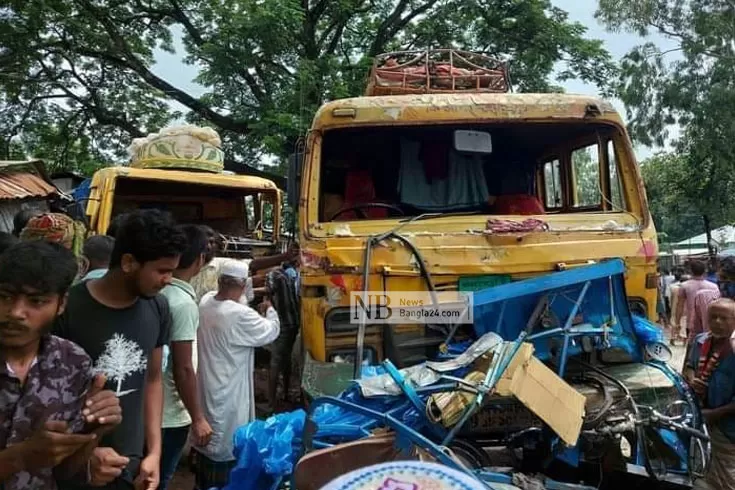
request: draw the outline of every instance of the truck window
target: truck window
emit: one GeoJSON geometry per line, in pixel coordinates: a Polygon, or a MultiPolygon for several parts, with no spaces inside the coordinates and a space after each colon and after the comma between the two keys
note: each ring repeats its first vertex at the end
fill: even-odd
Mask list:
{"type": "Polygon", "coordinates": [[[615,157],[609,169],[603,165],[596,141],[602,141],[604,151],[616,130],[606,125],[590,123],[570,124],[538,123],[499,124],[470,125],[361,127],[341,128],[325,131],[323,136],[319,187],[317,191],[319,220],[324,222],[397,219],[428,213],[471,213],[495,215],[542,215],[546,212],[565,213],[600,211],[609,200],[607,180],[610,168],[616,177],[612,187],[616,205],[605,205],[606,210],[615,211],[624,201],[615,157]],[[490,133],[492,140],[491,152],[471,154],[454,149],[453,136],[455,129],[470,129],[490,133]]]}
{"type": "Polygon", "coordinates": [[[270,232],[273,230],[274,222],[274,212],[273,203],[267,200],[263,200],[263,212],[262,225],[263,229],[270,232]]]}
{"type": "Polygon", "coordinates": [[[578,208],[597,208],[601,206],[600,176],[600,167],[598,145],[595,144],[574,150],[571,155],[573,187],[574,190],[572,206],[578,208]]]}
{"type": "Polygon", "coordinates": [[[556,159],[545,163],[543,167],[544,173],[544,187],[545,207],[550,210],[559,209],[563,206],[562,184],[560,172],[560,163],[558,159],[556,159]]]}
{"type": "Polygon", "coordinates": [[[612,206],[614,210],[625,210],[625,203],[623,198],[621,178],[618,168],[618,164],[614,142],[609,139],[607,146],[607,155],[610,181],[611,197],[612,206]]]}
{"type": "Polygon", "coordinates": [[[245,198],[245,228],[251,231],[257,222],[255,218],[255,209],[256,207],[255,196],[251,195],[247,195],[245,198]]]}

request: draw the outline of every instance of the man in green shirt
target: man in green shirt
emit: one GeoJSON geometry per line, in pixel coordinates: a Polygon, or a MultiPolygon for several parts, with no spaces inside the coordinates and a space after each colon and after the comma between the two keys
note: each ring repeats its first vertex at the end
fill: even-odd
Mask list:
{"type": "Polygon", "coordinates": [[[199,323],[199,312],[196,293],[189,281],[200,272],[204,264],[208,246],[208,237],[201,227],[193,225],[185,225],[180,228],[187,237],[188,246],[181,256],[178,269],[174,272],[172,282],[162,290],[162,294],[167,298],[171,314],[171,324],[170,347],[168,355],[164,362],[165,367],[163,374],[164,396],[160,490],[165,490],[175,471],[188,438],[190,428],[195,443],[206,445],[211,437],[212,430],[201,409],[198,396],[196,372],[197,362],[196,340],[199,323]]]}

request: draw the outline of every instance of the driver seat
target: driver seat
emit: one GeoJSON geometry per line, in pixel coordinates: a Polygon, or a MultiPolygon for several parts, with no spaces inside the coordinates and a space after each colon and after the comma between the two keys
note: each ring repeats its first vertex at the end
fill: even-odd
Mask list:
{"type": "MultiPolygon", "coordinates": [[[[372,203],[381,202],[376,197],[374,182],[370,171],[364,170],[349,170],[346,176],[345,181],[344,208],[355,206],[359,204],[372,203]]],[[[369,219],[379,219],[388,217],[388,210],[383,208],[366,208],[361,209],[369,219]]],[[[344,212],[336,221],[344,221],[360,219],[360,215],[355,211],[344,212]]]]}

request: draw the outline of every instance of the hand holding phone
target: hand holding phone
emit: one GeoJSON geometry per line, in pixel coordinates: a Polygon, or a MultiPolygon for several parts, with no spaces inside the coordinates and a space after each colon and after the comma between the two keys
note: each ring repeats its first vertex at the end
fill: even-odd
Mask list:
{"type": "Polygon", "coordinates": [[[68,431],[68,423],[61,421],[47,421],[42,428],[37,431],[28,439],[19,444],[18,447],[21,451],[24,468],[31,470],[41,468],[51,468],[56,466],[81,448],[95,439],[95,434],[73,434],[68,431]]]}
{"type": "Polygon", "coordinates": [[[84,432],[91,432],[100,433],[96,430],[102,428],[102,432],[109,432],[122,421],[122,412],[119,401],[114,391],[104,389],[106,377],[100,374],[95,376],[91,387],[86,396],[85,404],[82,413],[86,422],[84,432]]]}

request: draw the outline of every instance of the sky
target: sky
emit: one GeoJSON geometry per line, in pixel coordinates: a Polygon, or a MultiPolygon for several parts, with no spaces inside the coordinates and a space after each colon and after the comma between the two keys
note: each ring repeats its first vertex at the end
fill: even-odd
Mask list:
{"type": "MultiPolygon", "coordinates": [[[[615,59],[620,59],[635,46],[646,41],[652,41],[664,49],[669,49],[672,45],[672,41],[660,36],[652,36],[645,40],[635,35],[627,33],[614,33],[608,32],[594,18],[597,2],[593,0],[552,0],[552,4],[563,9],[569,13],[570,20],[580,22],[588,28],[587,37],[603,40],[606,48],[615,59]]],[[[183,48],[180,42],[175,42],[177,52],[173,54],[161,51],[156,52],[156,63],[152,69],[155,73],[193,96],[203,95],[204,89],[193,81],[197,74],[196,67],[187,65],[182,62],[183,48]]],[[[597,95],[596,87],[577,80],[571,80],[560,84],[570,93],[597,95]]],[[[653,155],[653,150],[645,147],[636,147],[636,154],[639,161],[653,155]]],[[[624,105],[616,99],[612,102],[624,119],[626,117],[624,105]]],[[[175,108],[182,109],[181,105],[175,108]]]]}

